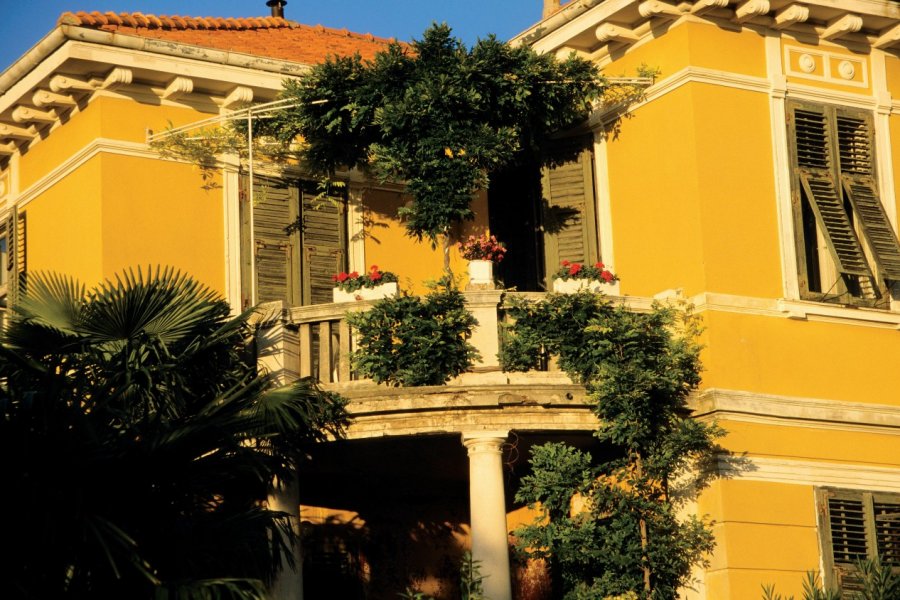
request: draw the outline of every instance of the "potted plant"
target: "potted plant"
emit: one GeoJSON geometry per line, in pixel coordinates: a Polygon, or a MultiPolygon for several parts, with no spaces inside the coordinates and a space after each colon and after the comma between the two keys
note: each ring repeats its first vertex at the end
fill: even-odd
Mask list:
{"type": "Polygon", "coordinates": [[[333,302],[346,302],[378,299],[398,294],[398,279],[395,273],[381,271],[377,265],[372,265],[367,273],[361,275],[356,271],[348,273],[342,272],[331,276],[335,284],[333,291],[333,302]]]}
{"type": "Polygon", "coordinates": [[[468,265],[469,283],[473,286],[493,286],[493,264],[501,262],[506,252],[506,248],[495,236],[485,233],[478,237],[470,235],[464,242],[460,242],[458,246],[462,257],[469,261],[468,265]]]}
{"type": "Polygon", "coordinates": [[[589,290],[595,292],[602,291],[603,286],[610,286],[618,280],[617,276],[605,267],[602,262],[598,262],[593,265],[584,265],[580,263],[563,260],[560,269],[554,274],[553,291],[561,293],[572,293],[583,290],[589,290]]]}

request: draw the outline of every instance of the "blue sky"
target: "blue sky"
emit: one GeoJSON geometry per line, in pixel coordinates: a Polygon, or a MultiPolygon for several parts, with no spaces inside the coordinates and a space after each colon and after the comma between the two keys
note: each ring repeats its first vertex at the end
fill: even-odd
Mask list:
{"type": "MultiPolygon", "coordinates": [[[[492,32],[505,41],[539,20],[543,0],[288,0],[284,15],[289,19],[312,25],[318,24],[386,37],[408,40],[419,35],[432,21],[447,22],[468,45],[492,32]]],[[[137,12],[168,15],[233,17],[268,15],[270,10],[262,0],[0,0],[0,71],[4,70],[52,29],[61,13],[68,11],[137,12]]]]}

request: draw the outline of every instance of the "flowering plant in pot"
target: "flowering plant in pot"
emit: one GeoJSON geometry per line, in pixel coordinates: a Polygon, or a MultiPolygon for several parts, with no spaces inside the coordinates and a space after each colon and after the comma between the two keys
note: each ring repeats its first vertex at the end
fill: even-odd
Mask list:
{"type": "Polygon", "coordinates": [[[601,262],[597,262],[592,265],[563,260],[560,267],[553,275],[553,290],[559,292],[568,292],[589,289],[593,291],[599,291],[604,284],[612,284],[620,279],[601,262]]]}
{"type": "Polygon", "coordinates": [[[397,275],[388,271],[381,271],[377,265],[372,265],[368,272],[361,274],[355,271],[349,273],[343,272],[333,275],[332,279],[334,283],[333,298],[335,302],[343,302],[357,300],[374,299],[396,294],[398,290],[397,275]]]}
{"type": "Polygon", "coordinates": [[[465,241],[458,244],[459,249],[463,258],[470,261],[475,260],[484,260],[498,263],[502,261],[507,250],[502,242],[499,242],[495,236],[486,233],[478,237],[470,235],[465,241]]]}
{"type": "Polygon", "coordinates": [[[469,281],[470,285],[485,287],[493,287],[494,282],[493,275],[493,264],[501,262],[505,256],[506,248],[495,236],[485,233],[480,236],[469,236],[465,241],[458,244],[459,249],[462,257],[469,261],[468,266],[469,281]]]}

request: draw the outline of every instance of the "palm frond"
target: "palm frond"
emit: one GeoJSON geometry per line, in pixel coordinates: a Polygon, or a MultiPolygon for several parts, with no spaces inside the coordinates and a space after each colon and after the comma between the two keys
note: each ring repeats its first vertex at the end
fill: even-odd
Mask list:
{"type": "Polygon", "coordinates": [[[146,274],[141,270],[129,270],[112,281],[108,280],[91,292],[89,300],[90,309],[87,316],[85,325],[93,339],[100,341],[113,341],[131,339],[142,334],[158,339],[164,344],[170,344],[190,334],[195,326],[213,317],[218,318],[228,314],[227,305],[212,291],[170,267],[152,269],[148,266],[146,274]]]}

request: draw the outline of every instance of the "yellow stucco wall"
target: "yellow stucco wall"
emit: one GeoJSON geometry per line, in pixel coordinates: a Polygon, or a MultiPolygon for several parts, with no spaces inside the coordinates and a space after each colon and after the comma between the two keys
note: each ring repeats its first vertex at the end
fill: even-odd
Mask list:
{"type": "Polygon", "coordinates": [[[225,292],[224,221],[221,187],[204,190],[203,185],[219,181],[203,181],[196,167],[158,159],[151,154],[135,152],[128,147],[100,148],[98,153],[86,160],[79,154],[97,140],[144,142],[147,128],[164,129],[169,121],[176,124],[198,120],[206,115],[190,109],[147,104],[124,98],[99,97],[24,155],[20,162],[20,189],[24,191],[38,182],[49,187],[24,205],[28,218],[28,270],[51,270],[66,273],[90,286],[127,268],[159,264],[177,267],[220,293],[225,292]],[[48,177],[53,169],[68,163],[71,170],[55,180],[48,177]]]}
{"type": "Polygon", "coordinates": [[[87,284],[99,282],[103,279],[101,222],[102,204],[101,191],[97,183],[101,180],[101,157],[94,157],[73,173],[49,189],[25,207],[27,218],[27,263],[29,272],[52,271],[69,275],[87,284]]]}
{"type": "Polygon", "coordinates": [[[173,266],[220,293],[225,290],[224,223],[222,193],[221,189],[201,190],[202,181],[196,167],[167,161],[109,154],[102,156],[103,173],[102,184],[102,223],[103,275],[109,277],[129,267],[152,264],[173,266]]]}
{"type": "MultiPolygon", "coordinates": [[[[397,215],[397,209],[411,200],[401,193],[370,188],[363,193],[364,221],[366,231],[364,248],[367,268],[373,264],[398,275],[402,289],[417,293],[425,293],[428,289],[425,283],[440,278],[443,273],[443,256],[441,248],[433,248],[427,238],[420,241],[407,235],[403,221],[397,215]]],[[[475,219],[454,227],[451,238],[454,243],[450,253],[450,266],[461,287],[467,283],[466,269],[467,262],[460,257],[455,243],[471,234],[479,235],[487,230],[487,203],[485,194],[481,194],[473,200],[472,207],[476,215],[475,219]]]]}
{"type": "Polygon", "coordinates": [[[708,599],[726,599],[760,598],[762,585],[774,584],[780,593],[799,597],[805,572],[818,569],[819,547],[815,512],[814,491],[811,486],[735,479],[714,481],[702,494],[698,503],[698,513],[712,520],[717,544],[704,578],[708,599]]]}

